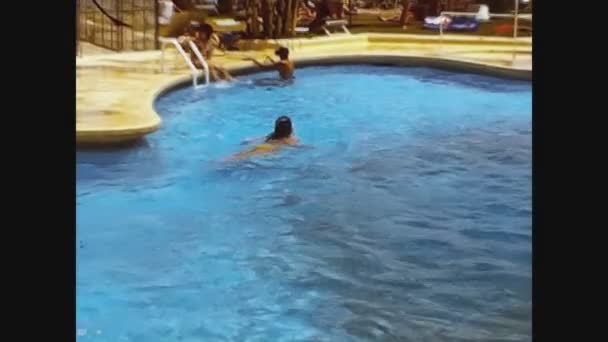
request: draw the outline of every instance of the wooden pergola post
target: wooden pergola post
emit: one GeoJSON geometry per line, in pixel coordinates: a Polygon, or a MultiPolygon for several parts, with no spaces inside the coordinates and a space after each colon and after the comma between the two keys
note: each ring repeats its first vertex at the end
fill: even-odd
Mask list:
{"type": "Polygon", "coordinates": [[[454,9],[454,0],[448,0],[447,3],[447,11],[453,11],[454,9]]]}
{"type": "Polygon", "coordinates": [[[80,44],[80,0],[76,0],[76,45],[75,43],[76,51],[76,56],[79,56],[80,44]]]}
{"type": "Polygon", "coordinates": [[[517,38],[518,25],[519,4],[519,0],[514,0],[515,2],[515,12],[514,10],[515,15],[514,20],[513,37],[516,38],[517,38]]]}

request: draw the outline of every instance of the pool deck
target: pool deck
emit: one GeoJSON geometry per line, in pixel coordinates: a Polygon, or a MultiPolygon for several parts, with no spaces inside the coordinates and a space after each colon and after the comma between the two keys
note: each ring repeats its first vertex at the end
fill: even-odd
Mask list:
{"type": "MultiPolygon", "coordinates": [[[[371,34],[339,34],[323,37],[244,42],[241,48],[247,50],[225,53],[219,52],[213,58],[214,62],[223,66],[237,75],[254,69],[253,62],[243,61],[243,57],[255,57],[261,60],[266,54],[271,55],[278,44],[288,46],[291,51],[291,58],[297,65],[369,62],[405,65],[425,65],[492,74],[531,80],[532,75],[532,38],[507,38],[446,35],[441,39],[437,36],[397,34],[371,34]]],[[[94,144],[99,145],[132,142],[159,129],[162,122],[154,107],[154,100],[164,91],[179,84],[191,82],[191,76],[185,62],[172,48],[166,52],[167,64],[170,68],[165,74],[160,71],[160,51],[153,51],[126,53],[96,54],[77,58],[76,85],[76,121],[77,145],[94,144]]]]}

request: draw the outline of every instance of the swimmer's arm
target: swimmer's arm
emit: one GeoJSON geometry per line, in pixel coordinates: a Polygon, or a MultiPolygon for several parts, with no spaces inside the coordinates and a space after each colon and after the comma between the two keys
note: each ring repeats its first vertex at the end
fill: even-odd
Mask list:
{"type": "Polygon", "coordinates": [[[249,57],[249,58],[244,59],[247,60],[251,61],[259,67],[259,68],[266,69],[274,68],[274,65],[267,65],[260,62],[253,58],[249,57]]]}
{"type": "Polygon", "coordinates": [[[273,59],[266,55],[265,60],[269,60],[272,64],[265,64],[258,61],[254,58],[250,57],[244,59],[247,60],[251,61],[255,64],[260,68],[265,69],[276,69],[278,63],[276,63],[273,59]]]}
{"type": "Polygon", "coordinates": [[[271,61],[269,62],[273,65],[274,65],[278,62],[275,62],[271,57],[267,55],[265,58],[265,60],[271,61]]]}

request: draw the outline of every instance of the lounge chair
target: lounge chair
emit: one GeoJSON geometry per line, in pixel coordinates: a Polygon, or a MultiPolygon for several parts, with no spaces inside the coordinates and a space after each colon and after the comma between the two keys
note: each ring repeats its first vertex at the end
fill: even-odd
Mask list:
{"type": "MultiPolygon", "coordinates": [[[[340,29],[347,34],[351,34],[351,33],[346,26],[348,24],[347,20],[341,19],[333,20],[335,19],[326,19],[323,24],[314,28],[314,32],[318,32],[319,27],[328,37],[332,35],[330,29],[340,29]]],[[[311,32],[310,26],[307,27],[301,26],[296,27],[296,33],[307,33],[311,32]]]]}
{"type": "Polygon", "coordinates": [[[210,25],[212,25],[214,29],[217,33],[220,39],[220,48],[224,50],[230,50],[228,51],[239,50],[236,46],[237,41],[240,39],[239,34],[244,32],[247,30],[247,26],[246,22],[242,21],[237,21],[231,18],[225,19],[214,19],[210,18],[208,21],[210,25]]]}
{"type": "MultiPolygon", "coordinates": [[[[482,22],[487,21],[491,18],[495,17],[498,18],[514,18],[515,14],[490,13],[488,5],[479,5],[479,10],[476,12],[456,12],[444,11],[439,14],[441,15],[454,16],[475,17],[478,21],[482,22]]],[[[518,14],[519,19],[525,19],[532,20],[532,14],[518,14]]]]}
{"type": "Polygon", "coordinates": [[[231,18],[225,19],[218,19],[210,18],[206,21],[211,25],[212,25],[215,31],[220,32],[245,32],[247,28],[246,22],[242,21],[237,21],[231,18]]]}
{"type": "MultiPolygon", "coordinates": [[[[336,20],[326,20],[320,27],[327,36],[332,36],[330,29],[340,29],[347,34],[351,34],[351,33],[346,26],[348,24],[347,20],[340,19],[336,20]]],[[[310,27],[304,26],[298,26],[294,29],[296,33],[311,33],[310,27]]],[[[263,23],[263,19],[258,17],[258,22],[262,25],[263,23]]]]}
{"type": "Polygon", "coordinates": [[[439,30],[440,29],[440,25],[443,25],[444,29],[449,25],[452,20],[450,17],[446,16],[441,16],[435,17],[429,16],[424,19],[423,27],[429,29],[435,30],[439,30]]]}
{"type": "Polygon", "coordinates": [[[441,30],[440,26],[443,22],[443,31],[462,32],[474,32],[479,28],[480,24],[476,19],[472,18],[464,17],[460,17],[450,18],[446,16],[439,17],[426,17],[423,26],[424,28],[432,30],[441,30]]]}
{"type": "Polygon", "coordinates": [[[462,32],[473,32],[477,30],[480,26],[480,22],[474,18],[460,17],[454,17],[450,23],[447,28],[447,31],[462,32]]]}
{"type": "Polygon", "coordinates": [[[489,7],[484,4],[480,4],[478,8],[477,12],[453,12],[447,11],[441,12],[440,16],[441,15],[444,15],[456,17],[456,16],[463,17],[475,17],[476,20],[480,22],[486,22],[490,20],[491,15],[489,11],[489,7]]]}
{"type": "Polygon", "coordinates": [[[193,3],[194,3],[194,7],[199,10],[205,10],[209,12],[212,12],[216,14],[219,14],[218,4],[218,0],[194,0],[193,3]]]}
{"type": "Polygon", "coordinates": [[[326,34],[326,35],[331,36],[331,31],[330,33],[329,29],[337,29],[335,28],[341,29],[344,33],[349,34],[350,34],[350,32],[346,26],[349,23],[345,20],[343,19],[340,19],[336,20],[326,20],[324,24],[320,27],[326,34]]]}

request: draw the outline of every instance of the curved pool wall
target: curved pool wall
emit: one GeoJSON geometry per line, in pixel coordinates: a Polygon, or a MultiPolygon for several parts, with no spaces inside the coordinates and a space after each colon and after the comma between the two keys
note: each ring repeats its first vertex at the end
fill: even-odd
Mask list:
{"type": "MultiPolygon", "coordinates": [[[[444,70],[473,73],[510,79],[532,81],[532,74],[531,70],[509,68],[447,58],[410,56],[390,55],[369,55],[365,54],[359,55],[355,55],[345,56],[331,56],[300,58],[296,60],[296,67],[323,66],[357,64],[363,64],[387,66],[414,67],[426,67],[444,70]]],[[[252,66],[247,66],[233,69],[234,75],[245,75],[253,73],[260,72],[258,67],[252,66]]]]}
{"type": "MultiPolygon", "coordinates": [[[[287,46],[294,45],[295,51],[293,58],[297,65],[304,66],[320,64],[360,63],[428,66],[511,78],[531,80],[532,74],[530,61],[520,67],[507,65],[497,57],[479,56],[496,53],[504,56],[529,56],[523,59],[528,61],[531,54],[531,40],[482,37],[445,36],[443,42],[432,36],[388,34],[370,34],[345,35],[301,40],[295,43],[287,40],[287,46]]],[[[106,111],[116,119],[107,118],[101,126],[96,118],[88,119],[85,114],[80,120],[77,115],[77,145],[111,145],[132,142],[161,128],[162,124],[160,117],[153,109],[157,97],[175,88],[187,85],[192,80],[186,71],[181,75],[160,75],[151,82],[147,81],[149,74],[127,73],[128,83],[124,83],[122,79],[111,75],[105,75],[112,86],[112,93],[116,93],[121,104],[120,108],[106,111]],[[132,91],[139,88],[144,90],[143,98],[134,101],[132,91]],[[135,78],[142,76],[143,80],[139,81],[135,78]],[[142,117],[131,120],[132,116],[142,117]]],[[[257,71],[250,62],[224,60],[218,56],[218,61],[224,62],[227,69],[236,74],[245,74],[257,71]]],[[[95,84],[87,86],[94,90],[88,96],[104,98],[99,100],[93,99],[94,106],[82,105],[78,111],[93,112],[103,110],[107,91],[95,93],[95,84]]],[[[93,68],[97,65],[103,65],[103,61],[89,61],[80,68],[93,68]]],[[[114,59],[121,57],[113,57],[105,62],[116,66],[114,59]]],[[[254,42],[253,45],[265,44],[262,42],[254,42]]],[[[78,97],[81,88],[77,86],[78,97]]],[[[279,41],[268,46],[284,42],[279,41]]],[[[128,57],[130,61],[135,57],[128,57]]],[[[157,65],[157,59],[153,64],[157,65]]]]}
{"type": "MultiPolygon", "coordinates": [[[[300,58],[295,61],[297,69],[315,66],[360,65],[385,66],[412,67],[426,67],[449,71],[470,73],[474,74],[498,77],[505,79],[528,81],[532,81],[532,70],[516,69],[453,59],[443,58],[410,56],[388,55],[352,55],[350,56],[332,56],[300,58]]],[[[192,86],[192,80],[191,76],[185,76],[168,83],[155,93],[154,103],[161,97],[166,95],[172,91],[192,86]]],[[[266,72],[253,65],[234,67],[230,69],[231,74],[235,76],[243,76],[266,72]]]]}

